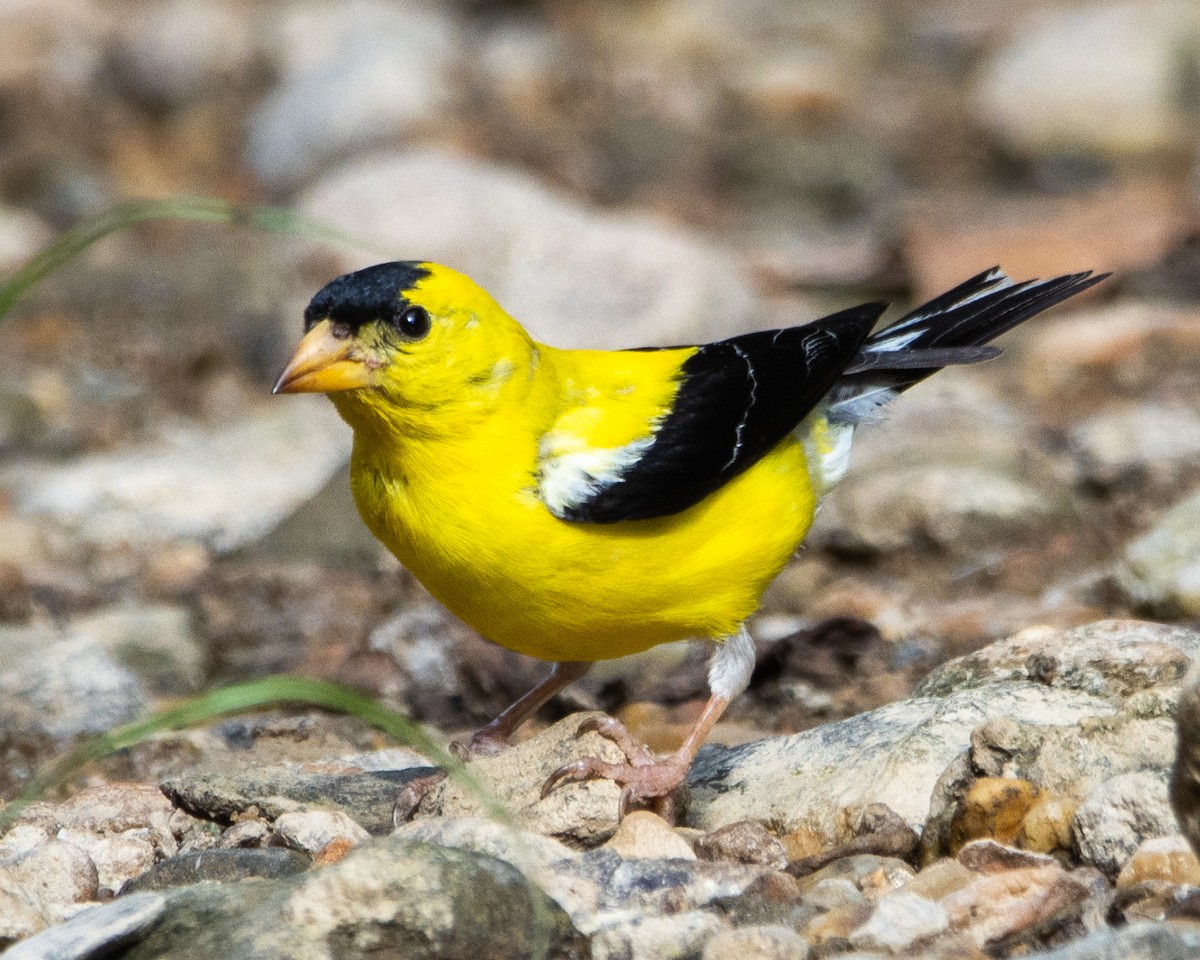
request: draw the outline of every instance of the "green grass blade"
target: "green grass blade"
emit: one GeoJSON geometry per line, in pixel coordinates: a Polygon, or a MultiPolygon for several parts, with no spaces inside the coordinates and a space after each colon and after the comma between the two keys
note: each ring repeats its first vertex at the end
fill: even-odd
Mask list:
{"type": "Polygon", "coordinates": [[[247,227],[267,232],[304,237],[320,242],[338,246],[374,249],[369,245],[336,229],[309,219],[286,208],[240,204],[212,198],[195,197],[124,201],[80,222],[27,262],[0,286],[0,321],[4,318],[27,292],[60,267],[69,262],[95,243],[111,234],[143,222],[165,220],[196,221],[247,227]]]}
{"type": "Polygon", "coordinates": [[[189,700],[172,708],[90,738],[36,772],[20,795],[0,811],[0,834],[9,828],[22,809],[88,763],[140,743],[158,732],[200,725],[226,715],[290,704],[317,707],[358,717],[394,739],[422,752],[484,803],[492,816],[509,823],[507,812],[490,796],[459,760],[441,747],[405,714],[383,707],[364,695],[340,685],[311,678],[281,675],[224,687],[189,700]]]}

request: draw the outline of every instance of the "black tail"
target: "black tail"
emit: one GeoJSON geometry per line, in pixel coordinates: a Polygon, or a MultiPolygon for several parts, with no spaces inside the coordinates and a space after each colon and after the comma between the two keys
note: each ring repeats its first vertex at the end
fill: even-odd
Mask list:
{"type": "Polygon", "coordinates": [[[886,401],[948,365],[980,362],[999,355],[1001,349],[985,345],[1021,322],[1106,279],[1110,274],[1093,275],[1090,271],[1042,281],[1035,280],[1013,283],[998,266],[975,276],[925,304],[895,322],[872,334],[829,395],[830,416],[834,421],[859,422],[869,419],[886,401]]]}

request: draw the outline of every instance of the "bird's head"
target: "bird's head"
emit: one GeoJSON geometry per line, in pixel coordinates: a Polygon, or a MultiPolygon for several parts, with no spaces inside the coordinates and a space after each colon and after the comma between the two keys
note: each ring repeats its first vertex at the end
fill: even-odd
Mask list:
{"type": "Polygon", "coordinates": [[[378,417],[418,419],[464,407],[478,409],[527,361],[532,344],[525,332],[474,281],[455,271],[433,263],[401,261],[375,265],[334,279],[316,294],[304,313],[305,334],[276,383],[273,392],[322,392],[328,394],[351,424],[378,417]]]}

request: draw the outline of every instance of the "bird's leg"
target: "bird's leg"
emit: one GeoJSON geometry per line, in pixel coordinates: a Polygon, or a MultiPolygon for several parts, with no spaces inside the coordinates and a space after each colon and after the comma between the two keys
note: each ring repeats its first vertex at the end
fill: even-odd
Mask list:
{"type": "MultiPolygon", "coordinates": [[[[549,675],[472,736],[468,742],[453,741],[448,749],[464,761],[475,755],[493,755],[506,748],[508,739],[526,718],[562,689],[587,673],[592,664],[584,662],[556,662],[549,675]]],[[[411,819],[428,792],[447,777],[443,770],[410,781],[401,791],[393,805],[393,823],[398,825],[411,819]]]]}
{"type": "Polygon", "coordinates": [[[599,778],[611,779],[622,787],[619,810],[622,818],[632,803],[648,802],[666,819],[671,820],[673,812],[672,793],[683,781],[698,750],[732,699],[747,686],[754,666],[755,654],[753,641],[744,627],[718,647],[710,664],[709,683],[712,693],[701,715],[678,750],[662,759],[656,758],[628,732],[624,725],[612,718],[590,719],[582,724],[579,733],[594,731],[617,745],[626,756],[626,763],[608,763],[596,757],[584,757],[554,771],[543,786],[542,797],[547,796],[559,783],[599,778]]]}
{"type": "Polygon", "coordinates": [[[591,667],[591,662],[556,662],[547,677],[474,734],[467,743],[453,742],[450,749],[463,760],[472,755],[493,755],[507,747],[509,738],[527,717],[539,708],[558,692],[571,683],[583,677],[591,667]]]}

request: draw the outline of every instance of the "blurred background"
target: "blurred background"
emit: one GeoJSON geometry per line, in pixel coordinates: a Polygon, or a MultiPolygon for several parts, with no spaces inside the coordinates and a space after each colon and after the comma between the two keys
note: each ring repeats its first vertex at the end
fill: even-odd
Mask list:
{"type": "MultiPolygon", "coordinates": [[[[726,736],[798,729],[900,696],[935,663],[1027,626],[1133,615],[1183,622],[1200,617],[1200,13],[1194,0],[980,4],[966,0],[443,0],[0,0],[0,276],[7,275],[63,230],[123,199],[188,195],[286,207],[361,240],[361,249],[226,224],[152,222],[107,237],[31,292],[0,327],[0,790],[11,794],[33,764],[80,731],[104,729],[181,693],[282,669],[348,681],[445,728],[466,729],[490,717],[545,668],[487,645],[447,615],[364,532],[345,488],[349,433],[321,397],[270,398],[269,387],[298,336],[305,301],[332,276],[381,259],[438,259],[475,277],[540,338],[557,345],[610,347],[686,342],[803,321],[870,298],[912,303],[1000,262],[1017,279],[1092,268],[1116,273],[1104,286],[1006,337],[1006,357],[985,367],[948,371],[905,397],[882,427],[862,431],[851,476],[825,506],[809,544],[775,585],[752,626],[762,661],[752,691],[733,711],[726,736]]],[[[557,706],[618,709],[655,743],[666,743],[704,697],[703,653],[681,646],[601,668],[557,706]]]]}

